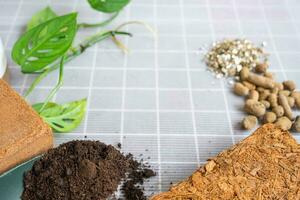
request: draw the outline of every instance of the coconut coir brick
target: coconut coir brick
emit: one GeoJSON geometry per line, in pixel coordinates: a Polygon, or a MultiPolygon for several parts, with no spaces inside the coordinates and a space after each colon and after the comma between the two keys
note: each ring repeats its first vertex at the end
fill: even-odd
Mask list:
{"type": "MultiPolygon", "coordinates": [[[[143,165],[133,159],[131,155],[126,156],[111,145],[106,145],[98,141],[72,141],[61,145],[57,148],[48,151],[42,158],[35,162],[32,169],[24,175],[24,191],[21,198],[23,200],[98,200],[104,200],[111,196],[117,189],[122,179],[126,178],[126,173],[129,173],[129,179],[125,183],[130,180],[134,180],[135,172],[147,170],[143,165]]],[[[144,199],[144,191],[136,184],[129,188],[139,193],[132,200],[144,199]]],[[[142,183],[145,176],[141,177],[142,183]]],[[[128,190],[124,190],[125,196],[128,190]]]]}
{"type": "Polygon", "coordinates": [[[263,200],[272,199],[293,200],[300,199],[300,146],[291,135],[289,132],[280,129],[271,124],[266,124],[253,133],[253,134],[231,148],[222,152],[218,155],[207,162],[207,164],[201,167],[190,177],[186,180],[172,187],[170,191],[159,194],[153,197],[152,200],[221,200],[232,200],[236,199],[243,200],[263,200]]]}
{"type": "MultiPolygon", "coordinates": [[[[0,174],[1,174],[21,163],[31,159],[36,156],[45,152],[53,146],[53,137],[51,129],[21,96],[15,91],[4,81],[0,78],[0,174]]],[[[1,193],[0,198],[1,200],[1,193]]]]}

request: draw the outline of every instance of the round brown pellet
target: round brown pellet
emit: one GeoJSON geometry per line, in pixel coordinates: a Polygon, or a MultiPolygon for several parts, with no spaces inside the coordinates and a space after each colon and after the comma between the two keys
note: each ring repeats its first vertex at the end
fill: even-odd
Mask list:
{"type": "Polygon", "coordinates": [[[234,84],[234,88],[233,89],[234,93],[240,96],[245,96],[249,94],[249,89],[242,84],[243,83],[238,82],[234,84]]]}
{"type": "Polygon", "coordinates": [[[264,117],[264,122],[267,123],[272,123],[276,121],[277,117],[275,113],[273,112],[266,112],[265,116],[264,117]]]}
{"type": "Polygon", "coordinates": [[[265,63],[258,63],[255,68],[255,72],[260,73],[265,73],[268,67],[268,65],[265,61],[265,63]]]}
{"type": "Polygon", "coordinates": [[[289,118],[288,118],[284,116],[282,117],[281,117],[276,121],[275,125],[279,126],[281,129],[285,130],[289,130],[291,128],[292,124],[292,123],[289,118]]]}
{"type": "Polygon", "coordinates": [[[279,106],[274,107],[272,110],[276,115],[278,117],[282,117],[284,115],[284,111],[283,107],[278,105],[279,106]]]}
{"type": "Polygon", "coordinates": [[[249,130],[255,127],[257,123],[257,119],[256,117],[252,115],[249,115],[245,117],[242,122],[242,125],[244,129],[249,130]]]}
{"type": "Polygon", "coordinates": [[[294,81],[290,80],[285,81],[283,82],[284,88],[285,89],[290,91],[294,91],[296,89],[296,85],[294,81]]]}

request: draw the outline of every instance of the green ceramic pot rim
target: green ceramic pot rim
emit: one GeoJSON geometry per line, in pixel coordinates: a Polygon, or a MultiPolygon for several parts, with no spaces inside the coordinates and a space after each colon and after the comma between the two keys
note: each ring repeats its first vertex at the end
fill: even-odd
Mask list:
{"type": "Polygon", "coordinates": [[[7,171],[0,175],[0,179],[1,178],[12,172],[20,167],[24,166],[22,165],[26,165],[26,164],[38,159],[39,158],[42,156],[38,156],[36,157],[35,157],[18,165],[15,167],[7,171]]]}

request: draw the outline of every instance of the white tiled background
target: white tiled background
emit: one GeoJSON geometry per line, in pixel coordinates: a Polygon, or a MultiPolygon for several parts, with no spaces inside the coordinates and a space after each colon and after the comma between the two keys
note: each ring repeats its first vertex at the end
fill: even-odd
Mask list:
{"type": "MultiPolygon", "coordinates": [[[[268,44],[266,48],[271,55],[271,68],[276,74],[277,80],[292,79],[300,85],[300,1],[296,0],[133,0],[113,23],[104,29],[110,29],[123,22],[130,20],[142,20],[152,25],[159,32],[156,40],[140,26],[129,26],[127,30],[133,33],[135,37],[123,39],[131,50],[130,54],[124,55],[109,39],[89,49],[82,55],[65,66],[65,84],[54,99],[61,103],[81,98],[88,97],[88,110],[86,119],[79,128],[72,133],[55,135],[57,144],[73,139],[96,139],[113,144],[122,143],[124,152],[130,152],[150,163],[159,174],[146,186],[148,193],[166,190],[171,182],[176,182],[191,174],[195,169],[207,159],[244,138],[250,133],[242,130],[238,123],[244,115],[241,109],[243,100],[233,95],[226,81],[215,79],[207,72],[198,48],[210,44],[215,40],[226,38],[245,37],[259,44],[265,40],[268,44]]],[[[0,0],[0,34],[5,43],[9,58],[12,46],[24,28],[26,23],[35,12],[49,4],[60,15],[74,10],[79,12],[79,22],[97,22],[108,16],[98,13],[90,8],[85,0],[52,1],[32,0],[0,0]]],[[[19,67],[9,60],[13,87],[23,94],[35,76],[21,74],[19,67]]],[[[28,99],[31,103],[43,101],[57,79],[57,71],[45,79],[28,99]]],[[[87,29],[77,32],[77,42],[101,29],[87,29]]],[[[299,141],[299,134],[294,134],[299,141]]]]}

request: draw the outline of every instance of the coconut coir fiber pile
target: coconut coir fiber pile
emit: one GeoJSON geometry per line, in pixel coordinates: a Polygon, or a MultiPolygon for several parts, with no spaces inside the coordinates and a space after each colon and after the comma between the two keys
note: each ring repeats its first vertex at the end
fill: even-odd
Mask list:
{"type": "Polygon", "coordinates": [[[34,163],[33,168],[24,175],[24,191],[21,197],[22,200],[104,200],[111,196],[117,189],[120,184],[121,180],[125,178],[127,173],[129,174],[123,186],[123,190],[124,196],[132,196],[131,200],[141,200],[146,199],[141,185],[145,179],[155,175],[154,172],[132,158],[132,155],[124,155],[111,145],[106,145],[98,141],[71,141],[49,151],[40,159],[34,163]]]}
{"type": "Polygon", "coordinates": [[[211,159],[207,164],[200,168],[190,177],[186,180],[172,187],[169,191],[153,197],[152,200],[222,200],[300,200],[300,146],[291,135],[288,131],[283,131],[271,124],[268,124],[263,126],[250,136],[231,148],[222,152],[217,156],[211,159]]]}

